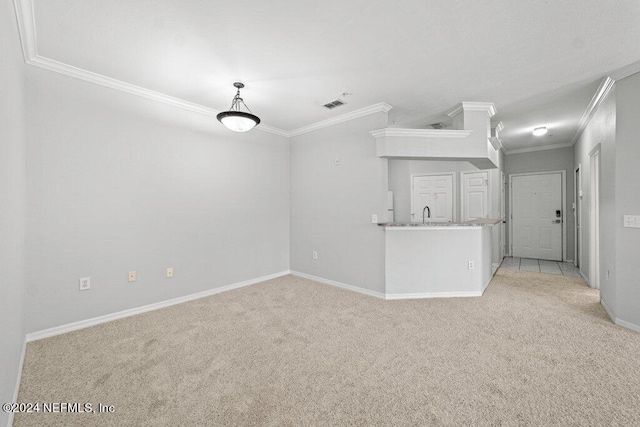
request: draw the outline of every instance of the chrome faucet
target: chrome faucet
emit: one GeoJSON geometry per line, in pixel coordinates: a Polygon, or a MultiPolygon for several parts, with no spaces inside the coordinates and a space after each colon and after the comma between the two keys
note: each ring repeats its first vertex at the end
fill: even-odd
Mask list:
{"type": "Polygon", "coordinates": [[[430,208],[426,205],[425,206],[423,209],[423,225],[425,222],[425,209],[428,213],[428,218],[431,218],[430,208]]]}

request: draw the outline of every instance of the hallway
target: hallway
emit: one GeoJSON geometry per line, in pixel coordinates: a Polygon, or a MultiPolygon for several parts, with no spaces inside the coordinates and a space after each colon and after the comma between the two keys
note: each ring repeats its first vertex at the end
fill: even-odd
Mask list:
{"type": "Polygon", "coordinates": [[[571,276],[580,276],[579,269],[571,263],[532,259],[515,257],[505,257],[501,265],[501,268],[537,272],[560,275],[571,276]]]}

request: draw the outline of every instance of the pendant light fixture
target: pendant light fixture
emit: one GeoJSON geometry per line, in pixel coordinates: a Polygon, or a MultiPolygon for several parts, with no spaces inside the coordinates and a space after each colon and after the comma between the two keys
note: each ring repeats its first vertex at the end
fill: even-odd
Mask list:
{"type": "Polygon", "coordinates": [[[240,89],[244,87],[244,83],[236,82],[232,85],[237,88],[237,92],[233,100],[229,111],[220,112],[217,116],[218,120],[229,129],[236,132],[245,132],[250,130],[260,123],[260,119],[256,116],[252,114],[240,96],[240,89]],[[240,110],[240,105],[244,105],[244,108],[250,112],[244,112],[240,110]]]}

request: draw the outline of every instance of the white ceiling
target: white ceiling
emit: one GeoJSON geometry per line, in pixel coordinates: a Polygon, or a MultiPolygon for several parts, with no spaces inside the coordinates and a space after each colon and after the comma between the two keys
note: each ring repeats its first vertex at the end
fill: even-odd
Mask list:
{"type": "Polygon", "coordinates": [[[209,0],[178,1],[174,0],[33,0],[38,55],[98,74],[218,110],[227,110],[234,94],[233,81],[243,81],[247,86],[242,93],[247,105],[267,125],[288,131],[380,102],[391,103],[390,121],[397,127],[422,127],[445,118],[442,113],[460,101],[493,101],[506,128],[501,135],[507,150],[539,145],[568,143],[602,76],[640,59],[640,2],[633,0],[519,0],[374,1],[370,0],[275,0],[250,2],[209,0]],[[345,92],[354,93],[344,98],[349,104],[329,111],[321,106],[345,92]],[[549,124],[551,134],[540,140],[529,136],[533,126],[549,124]]]}

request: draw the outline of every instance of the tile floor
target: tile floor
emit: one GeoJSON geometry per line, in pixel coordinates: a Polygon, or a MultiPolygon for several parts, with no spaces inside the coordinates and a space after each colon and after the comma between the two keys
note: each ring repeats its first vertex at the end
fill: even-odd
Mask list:
{"type": "Polygon", "coordinates": [[[561,275],[574,276],[580,276],[579,269],[571,263],[551,261],[514,257],[505,257],[501,265],[501,268],[514,269],[561,275]]]}

